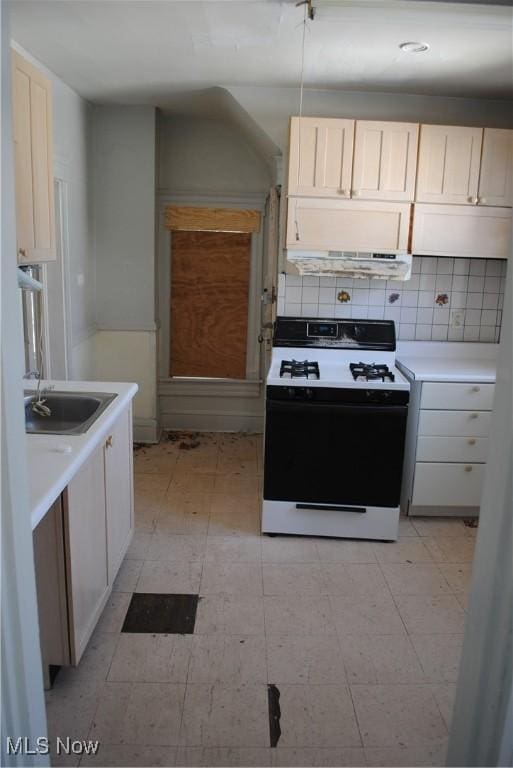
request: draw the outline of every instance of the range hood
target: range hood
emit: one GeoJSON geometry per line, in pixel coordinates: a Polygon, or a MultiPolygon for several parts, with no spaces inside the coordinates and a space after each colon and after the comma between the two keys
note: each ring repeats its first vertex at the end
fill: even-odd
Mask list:
{"type": "Polygon", "coordinates": [[[411,276],[412,264],[412,255],[403,253],[392,254],[336,251],[302,251],[288,249],[287,254],[287,261],[294,266],[300,275],[307,275],[398,280],[409,280],[411,276]]]}

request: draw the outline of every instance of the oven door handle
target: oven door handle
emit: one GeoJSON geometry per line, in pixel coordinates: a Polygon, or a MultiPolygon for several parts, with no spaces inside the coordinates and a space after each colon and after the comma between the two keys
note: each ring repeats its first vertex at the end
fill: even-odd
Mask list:
{"type": "Polygon", "coordinates": [[[288,401],[268,400],[266,406],[267,412],[274,413],[280,412],[294,414],[304,414],[306,410],[315,413],[323,414],[327,413],[332,414],[340,414],[352,412],[359,410],[363,411],[367,414],[376,414],[383,415],[385,412],[389,414],[397,414],[407,412],[407,405],[399,405],[355,403],[348,404],[338,403],[319,403],[308,401],[288,401]]]}

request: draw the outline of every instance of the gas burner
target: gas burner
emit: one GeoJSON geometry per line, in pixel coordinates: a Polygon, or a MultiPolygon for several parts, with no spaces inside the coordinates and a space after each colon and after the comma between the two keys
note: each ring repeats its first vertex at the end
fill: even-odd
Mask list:
{"type": "Polygon", "coordinates": [[[312,376],[318,379],[320,378],[319,366],[317,362],[290,360],[292,361],[282,360],[280,367],[280,378],[284,377],[297,378],[309,378],[312,376]]]}
{"type": "Polygon", "coordinates": [[[377,380],[394,382],[395,378],[394,374],[390,370],[388,366],[384,364],[378,364],[374,363],[366,364],[361,362],[359,363],[350,363],[350,369],[354,380],[358,380],[373,381],[377,380]]]}

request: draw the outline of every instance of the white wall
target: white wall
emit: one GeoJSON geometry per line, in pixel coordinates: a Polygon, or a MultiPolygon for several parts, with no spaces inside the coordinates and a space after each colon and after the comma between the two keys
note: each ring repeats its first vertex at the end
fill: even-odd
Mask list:
{"type": "Polygon", "coordinates": [[[94,135],[94,181],[93,185],[96,263],[96,321],[100,328],[115,329],[153,327],[155,318],[154,287],[155,215],[155,110],[150,107],[109,107],[95,106],[93,111],[94,135]]]}
{"type": "Polygon", "coordinates": [[[238,194],[245,195],[256,192],[267,193],[271,184],[269,167],[245,138],[241,130],[228,121],[205,118],[176,115],[162,115],[159,121],[158,188],[176,192],[188,191],[192,193],[211,194],[238,194]]]}
{"type": "MultiPolygon", "coordinates": [[[[303,115],[391,120],[444,124],[483,125],[494,127],[513,127],[513,102],[479,99],[470,99],[387,93],[367,93],[352,91],[308,90],[304,91],[303,115]]],[[[288,128],[290,116],[299,114],[299,88],[237,87],[226,88],[254,120],[258,123],[285,154],[288,146],[288,128]]]]}
{"type": "MultiPolygon", "coordinates": [[[[136,381],[140,388],[134,404],[135,430],[136,439],[155,439],[157,434],[155,284],[155,201],[156,143],[155,109],[148,107],[109,107],[95,106],[93,112],[94,177],[93,181],[96,269],[96,319],[97,333],[94,339],[95,378],[102,380],[136,381]]],[[[91,342],[85,350],[91,351],[91,342]]]]}

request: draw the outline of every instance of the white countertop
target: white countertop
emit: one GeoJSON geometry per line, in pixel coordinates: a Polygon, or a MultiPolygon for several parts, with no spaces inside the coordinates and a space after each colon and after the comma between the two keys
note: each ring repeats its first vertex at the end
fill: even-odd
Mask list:
{"type": "Polygon", "coordinates": [[[419,381],[448,382],[465,382],[494,383],[496,378],[496,364],[494,360],[474,358],[458,358],[402,356],[396,359],[400,367],[419,381]]]}
{"type": "MultiPolygon", "coordinates": [[[[80,435],[49,435],[27,434],[27,456],[29,476],[29,488],[32,530],[36,527],[51,506],[83,464],[103,440],[114,423],[136,394],[138,385],[131,383],[105,382],[41,381],[41,387],[52,386],[56,391],[112,393],[118,395],[87,431],[80,435]]],[[[25,389],[36,389],[37,382],[29,381],[23,383],[25,389]]]]}
{"type": "Polygon", "coordinates": [[[497,344],[442,342],[399,342],[397,346],[396,359],[397,364],[417,381],[494,383],[496,379],[496,360],[498,348],[497,344]]]}

